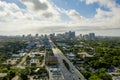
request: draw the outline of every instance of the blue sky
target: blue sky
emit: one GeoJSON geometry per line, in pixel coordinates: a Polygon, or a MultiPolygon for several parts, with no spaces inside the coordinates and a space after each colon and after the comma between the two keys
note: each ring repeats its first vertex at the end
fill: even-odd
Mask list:
{"type": "MultiPolygon", "coordinates": [[[[93,17],[96,13],[96,9],[98,8],[102,8],[101,9],[106,11],[110,11],[110,9],[104,6],[100,6],[98,2],[93,3],[95,4],[86,5],[85,0],[51,0],[54,4],[61,8],[63,8],[67,10],[74,9],[80,13],[81,15],[89,18],[93,17]]],[[[120,4],[120,0],[115,0],[115,2],[119,5],[120,4]]]]}
{"type": "MultiPolygon", "coordinates": [[[[44,31],[48,31],[46,27],[48,27],[52,29],[55,28],[62,29],[63,31],[67,31],[68,28],[69,29],[73,30],[78,29],[82,31],[80,32],[84,32],[82,30],[92,31],[91,30],[91,28],[93,32],[97,32],[97,28],[99,30],[105,30],[106,31],[108,29],[112,30],[113,29],[117,29],[117,35],[116,33],[112,33],[113,35],[118,36],[119,36],[120,22],[120,15],[119,17],[120,9],[120,0],[0,0],[0,26],[1,24],[0,34],[7,34],[11,32],[14,32],[10,34],[24,34],[33,33],[33,34],[37,33],[39,29],[44,29],[44,31]],[[4,28],[5,25],[7,29],[4,28]],[[26,29],[28,31],[23,31],[26,29]],[[55,26],[59,26],[60,27],[55,27],[55,26]],[[65,26],[65,28],[62,27],[65,26]],[[63,29],[67,29],[65,30],[63,30],[63,29]]],[[[109,34],[110,31],[105,33],[107,34],[105,35],[111,35],[111,33],[109,34]]],[[[99,35],[100,31],[98,33],[99,35]]]]}
{"type": "Polygon", "coordinates": [[[14,3],[20,7],[21,8],[25,9],[27,7],[25,5],[18,0],[2,0],[0,1],[4,1],[8,3],[14,3]]]}
{"type": "Polygon", "coordinates": [[[54,2],[54,5],[55,3],[58,7],[63,8],[67,10],[74,9],[80,13],[81,15],[89,18],[89,17],[93,17],[94,16],[96,12],[96,8],[100,7],[99,6],[98,3],[95,3],[91,5],[86,5],[84,1],[81,2],[80,0],[50,0],[54,2]]]}
{"type": "MultiPolygon", "coordinates": [[[[100,6],[98,2],[93,3],[95,4],[86,5],[85,0],[49,0],[57,6],[57,7],[62,8],[67,10],[74,9],[79,12],[82,16],[89,18],[93,17],[96,13],[96,9],[99,8],[103,9],[101,10],[109,11],[109,8],[103,7],[105,6],[100,6]]],[[[2,0],[0,1],[5,1],[9,3],[14,3],[20,7],[21,8],[25,9],[27,7],[18,0],[2,0]]],[[[115,0],[115,2],[119,5],[120,4],[120,0],[115,0]]]]}

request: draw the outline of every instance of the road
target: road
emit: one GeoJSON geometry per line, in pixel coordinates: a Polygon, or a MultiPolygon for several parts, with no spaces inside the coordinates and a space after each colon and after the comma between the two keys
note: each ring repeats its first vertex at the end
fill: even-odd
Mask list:
{"type": "Polygon", "coordinates": [[[25,63],[27,56],[29,56],[28,52],[26,55],[25,53],[25,55],[16,67],[18,68],[25,69],[25,66],[22,65],[25,63]]]}
{"type": "MultiPolygon", "coordinates": [[[[12,68],[16,68],[16,67],[21,69],[25,69],[25,66],[22,65],[25,63],[26,59],[29,54],[25,54],[25,57],[24,55],[22,59],[17,66],[13,66],[12,68]]],[[[19,76],[17,75],[11,80],[19,80],[19,76]]]]}
{"type": "Polygon", "coordinates": [[[25,62],[27,57],[29,54],[24,54],[26,55],[22,58],[21,62],[19,62],[18,66],[22,66],[25,62]]]}
{"type": "Polygon", "coordinates": [[[19,80],[19,76],[17,75],[11,80],[19,80]]]}
{"type": "Polygon", "coordinates": [[[84,77],[75,67],[64,55],[58,48],[54,48],[53,46],[55,46],[55,44],[50,40],[49,39],[50,44],[51,44],[53,52],[56,57],[58,57],[59,65],[60,68],[65,79],[66,80],[86,80],[84,77]],[[63,63],[63,59],[68,63],[70,67],[70,71],[68,71],[63,63]]]}

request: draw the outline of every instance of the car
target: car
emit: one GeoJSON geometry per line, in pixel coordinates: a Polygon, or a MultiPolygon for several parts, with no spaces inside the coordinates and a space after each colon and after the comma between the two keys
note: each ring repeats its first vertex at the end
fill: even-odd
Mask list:
{"type": "Polygon", "coordinates": [[[78,79],[81,80],[81,78],[78,79]]]}
{"type": "Polygon", "coordinates": [[[75,80],[75,77],[73,75],[73,80],[75,80]]]}
{"type": "Polygon", "coordinates": [[[71,72],[74,73],[74,70],[72,68],[71,72]]]}

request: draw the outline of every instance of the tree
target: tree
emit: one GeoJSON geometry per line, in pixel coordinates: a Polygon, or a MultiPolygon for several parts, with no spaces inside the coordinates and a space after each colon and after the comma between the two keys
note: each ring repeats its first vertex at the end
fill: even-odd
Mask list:
{"type": "Polygon", "coordinates": [[[27,75],[23,73],[21,73],[20,78],[21,76],[22,80],[27,80],[27,75]]]}
{"type": "Polygon", "coordinates": [[[41,63],[44,58],[44,56],[39,56],[38,58],[41,63]]]}
{"type": "Polygon", "coordinates": [[[7,77],[7,80],[11,80],[14,76],[15,78],[15,72],[13,71],[9,71],[8,74],[4,79],[5,80],[7,77]]]}
{"type": "Polygon", "coordinates": [[[87,80],[103,80],[97,76],[93,75],[94,76],[92,76],[87,80]]]}
{"type": "Polygon", "coordinates": [[[9,64],[5,67],[9,70],[10,70],[11,65],[9,64]]]}
{"type": "Polygon", "coordinates": [[[11,77],[15,77],[15,72],[11,71],[10,70],[10,75],[11,77]]]}
{"type": "Polygon", "coordinates": [[[26,61],[30,60],[30,57],[28,55],[26,58],[26,61]]]}
{"type": "Polygon", "coordinates": [[[69,65],[66,61],[66,60],[63,59],[63,62],[67,69],[70,70],[70,66],[69,65]]]}
{"type": "Polygon", "coordinates": [[[22,80],[27,80],[27,76],[29,73],[29,69],[28,68],[24,70],[23,69],[20,73],[20,76],[22,80]]]}
{"type": "Polygon", "coordinates": [[[101,68],[99,71],[99,73],[105,73],[106,71],[106,69],[105,68],[101,68]]]}
{"type": "Polygon", "coordinates": [[[112,80],[112,77],[109,75],[104,73],[100,73],[99,77],[103,80],[112,80]]]}
{"type": "Polygon", "coordinates": [[[86,79],[87,79],[91,76],[91,72],[85,72],[81,73],[83,74],[86,79]]]}
{"type": "Polygon", "coordinates": [[[36,63],[31,63],[31,66],[36,66],[36,63]]]}

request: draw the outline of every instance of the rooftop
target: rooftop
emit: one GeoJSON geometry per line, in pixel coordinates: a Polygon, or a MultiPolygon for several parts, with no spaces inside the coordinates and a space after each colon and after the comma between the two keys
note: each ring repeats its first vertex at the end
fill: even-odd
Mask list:
{"type": "Polygon", "coordinates": [[[0,77],[4,77],[7,76],[7,73],[0,73],[0,77]]]}

